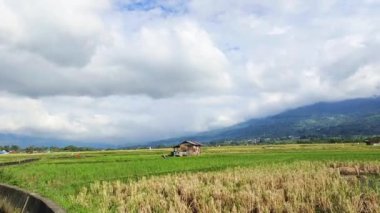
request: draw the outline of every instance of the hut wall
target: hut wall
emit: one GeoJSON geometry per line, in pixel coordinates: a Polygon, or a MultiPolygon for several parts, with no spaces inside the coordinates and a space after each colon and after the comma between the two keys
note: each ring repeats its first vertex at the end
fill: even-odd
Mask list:
{"type": "Polygon", "coordinates": [[[196,155],[200,154],[200,147],[198,146],[183,144],[178,148],[179,153],[180,152],[187,152],[188,155],[196,155]]]}

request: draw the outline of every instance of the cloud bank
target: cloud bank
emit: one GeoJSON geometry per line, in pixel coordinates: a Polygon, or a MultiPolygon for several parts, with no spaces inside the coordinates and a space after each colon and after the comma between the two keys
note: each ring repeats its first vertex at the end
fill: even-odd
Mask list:
{"type": "Polygon", "coordinates": [[[60,0],[56,1],[38,0],[31,2],[20,0],[0,0],[0,88],[0,133],[64,139],[80,142],[99,141],[111,144],[132,144],[228,126],[253,117],[262,117],[294,107],[315,102],[378,95],[380,90],[380,2],[375,0],[353,1],[334,0],[330,1],[255,1],[242,0],[236,1],[172,0],[168,1],[140,0],[60,0]]]}

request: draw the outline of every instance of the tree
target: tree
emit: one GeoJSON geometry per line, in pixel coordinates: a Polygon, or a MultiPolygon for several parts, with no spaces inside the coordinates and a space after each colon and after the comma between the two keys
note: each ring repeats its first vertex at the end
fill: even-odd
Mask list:
{"type": "Polygon", "coordinates": [[[27,153],[33,153],[35,149],[35,147],[33,146],[28,146],[30,147],[26,147],[25,150],[27,153]]]}
{"type": "Polygon", "coordinates": [[[19,151],[20,149],[20,147],[16,145],[12,145],[10,148],[10,150],[19,151]]]}

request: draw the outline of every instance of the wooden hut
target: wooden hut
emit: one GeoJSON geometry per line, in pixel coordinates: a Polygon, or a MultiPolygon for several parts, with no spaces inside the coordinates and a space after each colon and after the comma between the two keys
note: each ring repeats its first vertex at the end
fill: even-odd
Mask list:
{"type": "Polygon", "coordinates": [[[187,140],[173,147],[173,150],[172,155],[175,156],[183,156],[200,155],[201,153],[201,148],[202,144],[199,143],[194,141],[189,141],[187,140]]]}

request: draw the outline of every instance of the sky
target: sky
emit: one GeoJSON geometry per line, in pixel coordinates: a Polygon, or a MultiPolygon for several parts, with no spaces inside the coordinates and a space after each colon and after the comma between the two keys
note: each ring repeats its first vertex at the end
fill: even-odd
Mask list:
{"type": "Polygon", "coordinates": [[[265,1],[251,0],[162,0],[0,0],[0,134],[5,134],[66,140],[80,143],[97,142],[128,145],[200,132],[233,125],[248,119],[268,116],[292,108],[321,101],[332,101],[380,95],[380,0],[269,0],[265,1]]]}

